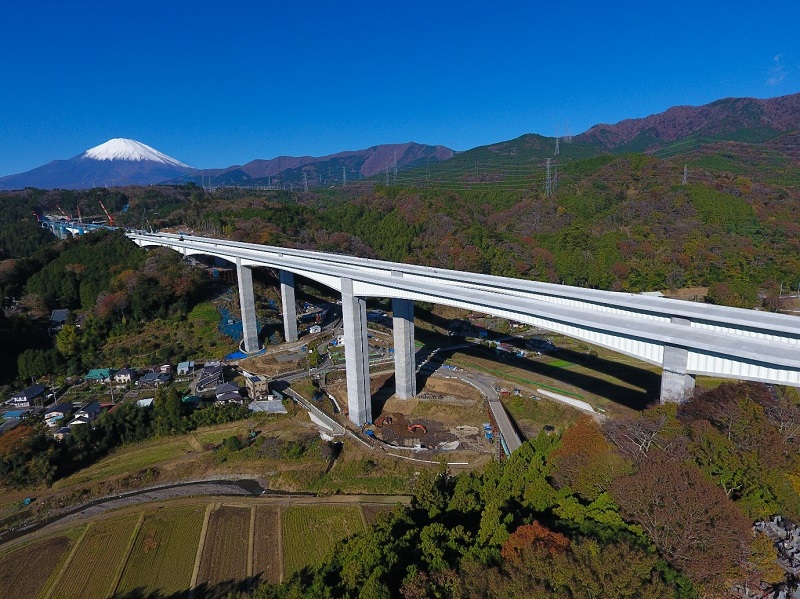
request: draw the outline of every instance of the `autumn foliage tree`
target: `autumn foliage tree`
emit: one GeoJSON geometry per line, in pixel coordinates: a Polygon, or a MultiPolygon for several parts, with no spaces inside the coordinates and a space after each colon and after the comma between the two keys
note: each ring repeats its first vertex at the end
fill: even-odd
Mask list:
{"type": "Polygon", "coordinates": [[[590,417],[586,416],[581,418],[562,434],[561,445],[552,453],[551,460],[554,464],[553,479],[561,486],[567,486],[587,500],[595,500],[601,493],[608,491],[613,480],[628,470],[629,466],[608,441],[596,423],[590,417]]]}
{"type": "Polygon", "coordinates": [[[619,478],[612,484],[612,493],[624,516],[640,525],[658,549],[672,566],[687,574],[695,583],[711,589],[721,586],[742,557],[750,525],[739,506],[730,500],[721,488],[708,480],[696,466],[671,459],[669,455],[657,451],[632,475],[619,478]]]}

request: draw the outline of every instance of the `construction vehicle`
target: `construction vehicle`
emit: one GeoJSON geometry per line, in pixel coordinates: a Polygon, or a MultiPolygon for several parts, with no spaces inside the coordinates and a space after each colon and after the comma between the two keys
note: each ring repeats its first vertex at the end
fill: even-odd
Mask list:
{"type": "Polygon", "coordinates": [[[420,424],[410,424],[412,425],[408,425],[407,430],[409,432],[422,432],[420,433],[425,434],[427,433],[427,429],[424,425],[420,424]]]}
{"type": "Polygon", "coordinates": [[[378,417],[374,422],[374,426],[379,427],[387,426],[391,426],[393,419],[391,415],[387,414],[378,417]]]}
{"type": "Polygon", "coordinates": [[[114,220],[102,202],[102,201],[98,200],[98,201],[106,216],[107,217],[109,226],[114,226],[114,220]]]}
{"type": "Polygon", "coordinates": [[[67,222],[69,222],[71,221],[71,217],[65,213],[65,211],[61,208],[59,204],[56,204],[56,206],[59,211],[64,217],[67,222]]]}

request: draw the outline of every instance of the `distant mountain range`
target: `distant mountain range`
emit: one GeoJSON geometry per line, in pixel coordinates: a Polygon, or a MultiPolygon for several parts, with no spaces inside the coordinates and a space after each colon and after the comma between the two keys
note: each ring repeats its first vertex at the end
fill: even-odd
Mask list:
{"type": "Polygon", "coordinates": [[[624,120],[614,125],[602,124],[595,125],[583,134],[576,136],[575,141],[594,143],[612,152],[629,151],[638,152],[658,150],[676,142],[691,138],[700,138],[752,142],[766,141],[786,132],[800,127],[800,93],[764,100],[749,98],[726,98],[699,107],[683,106],[673,107],[661,113],[643,118],[624,120]]]}
{"type": "MultiPolygon", "coordinates": [[[[348,151],[320,157],[297,157],[285,156],[217,169],[195,169],[137,141],[125,139],[113,139],[68,160],[57,160],[26,172],[0,178],[0,190],[21,189],[25,187],[76,189],[111,186],[194,183],[215,186],[262,186],[293,187],[329,185],[403,171],[424,167],[429,170],[439,163],[450,160],[457,154],[447,147],[413,143],[377,145],[364,150],[348,151]]],[[[749,143],[779,143],[787,156],[799,153],[785,134],[800,129],[800,93],[764,100],[749,98],[727,98],[700,107],[680,106],[643,118],[624,120],[615,124],[599,124],[576,136],[562,154],[562,159],[580,159],[607,153],[642,152],[664,155],[682,152],[703,142],[733,141],[749,143]]],[[[463,153],[453,163],[476,164],[481,156],[505,157],[514,162],[538,159],[551,154],[555,139],[527,133],[518,139],[480,147],[463,153]]],[[[465,166],[462,178],[470,178],[472,169],[465,166]]],[[[476,171],[474,178],[481,180],[482,175],[476,171]]]]}
{"type": "Polygon", "coordinates": [[[323,157],[304,156],[300,157],[282,156],[267,160],[256,159],[242,166],[236,165],[221,169],[199,170],[166,183],[192,182],[214,186],[284,185],[289,184],[316,186],[323,184],[341,184],[343,180],[351,181],[370,177],[386,171],[402,170],[450,159],[454,154],[453,150],[440,145],[434,146],[411,142],[400,144],[382,144],[362,150],[341,152],[323,157]]]}
{"type": "Polygon", "coordinates": [[[160,152],[142,143],[133,140],[117,138],[90,149],[68,160],[56,160],[26,172],[0,178],[0,190],[22,189],[26,187],[33,187],[47,189],[82,189],[98,187],[153,184],[191,172],[195,169],[160,152]]]}

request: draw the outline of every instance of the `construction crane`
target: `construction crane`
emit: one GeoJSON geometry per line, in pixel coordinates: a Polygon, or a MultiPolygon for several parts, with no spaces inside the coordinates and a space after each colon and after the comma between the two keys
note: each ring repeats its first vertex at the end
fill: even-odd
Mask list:
{"type": "Polygon", "coordinates": [[[69,222],[71,221],[71,217],[65,213],[65,211],[61,208],[59,204],[56,204],[56,206],[59,211],[64,217],[67,222],[69,222]]]}
{"type": "Polygon", "coordinates": [[[98,200],[100,205],[104,212],[108,220],[109,227],[110,226],[114,226],[114,220],[112,216],[111,216],[102,202],[102,201],[98,200]]]}
{"type": "Polygon", "coordinates": [[[82,224],[82,218],[80,210],[80,206],[79,205],[77,206],[78,222],[82,224]]]}

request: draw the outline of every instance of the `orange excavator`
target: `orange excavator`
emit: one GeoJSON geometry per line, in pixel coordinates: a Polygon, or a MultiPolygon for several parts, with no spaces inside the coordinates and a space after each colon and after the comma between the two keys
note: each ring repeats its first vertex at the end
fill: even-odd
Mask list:
{"type": "Polygon", "coordinates": [[[424,425],[420,424],[412,424],[407,427],[408,432],[419,432],[423,434],[427,434],[427,429],[424,425]]]}

